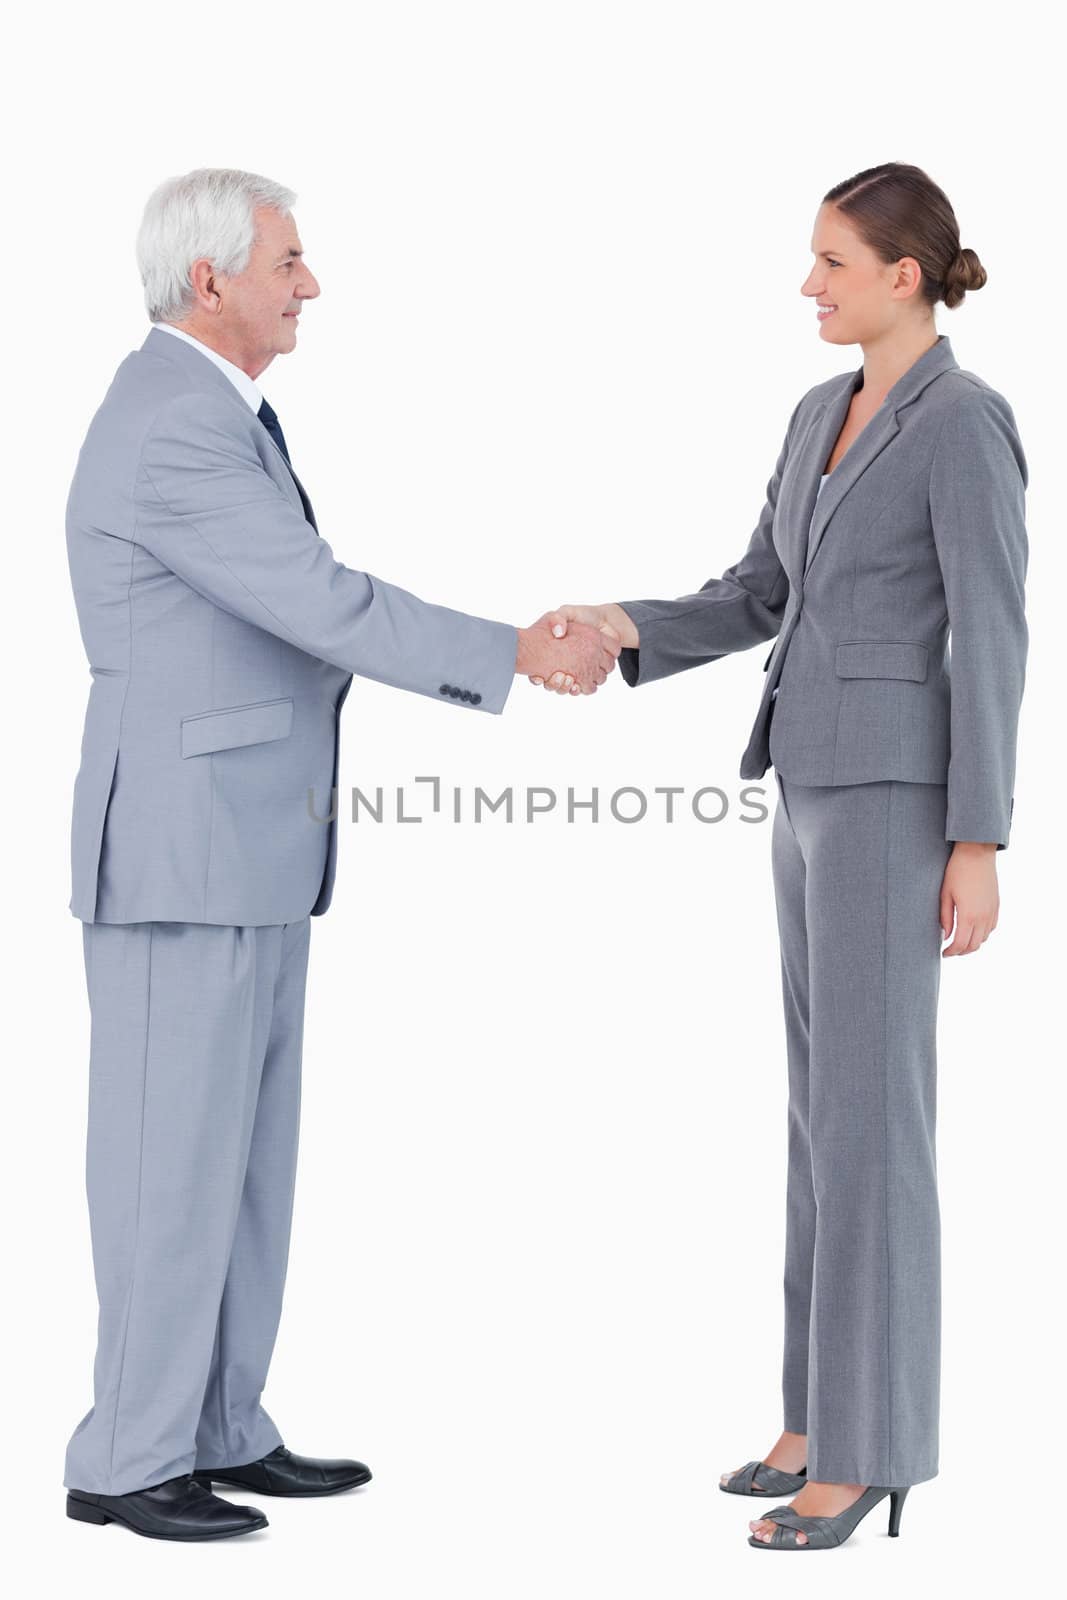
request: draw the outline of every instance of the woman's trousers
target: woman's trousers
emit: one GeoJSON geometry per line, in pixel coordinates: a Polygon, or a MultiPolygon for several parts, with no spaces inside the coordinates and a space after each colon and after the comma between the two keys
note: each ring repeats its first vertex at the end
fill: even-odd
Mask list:
{"type": "Polygon", "coordinates": [[[937,1475],[940,1382],[940,1225],[936,1169],[936,1016],[941,964],[940,889],[953,844],[946,841],[946,785],[889,781],[833,786],[801,786],[777,774],[778,796],[772,831],[772,863],[780,941],[789,1079],[783,1395],[785,1430],[807,1435],[807,1477],[812,1480],[902,1487],[937,1475]]]}

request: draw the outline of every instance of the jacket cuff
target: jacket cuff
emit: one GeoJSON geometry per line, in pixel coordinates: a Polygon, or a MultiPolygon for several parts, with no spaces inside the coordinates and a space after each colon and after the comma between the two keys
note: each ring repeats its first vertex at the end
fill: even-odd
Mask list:
{"type": "Polygon", "coordinates": [[[617,663],[621,676],[628,686],[636,687],[677,672],[677,665],[662,657],[656,650],[655,633],[657,624],[666,620],[655,615],[655,607],[647,602],[626,601],[616,603],[623,609],[638,628],[642,642],[638,648],[622,648],[617,663]]]}
{"type": "Polygon", "coordinates": [[[1014,805],[1014,797],[1010,797],[1006,820],[991,823],[988,817],[984,819],[964,817],[962,821],[951,810],[946,826],[946,841],[952,843],[963,841],[987,841],[996,843],[996,851],[1008,848],[1014,805]]]}

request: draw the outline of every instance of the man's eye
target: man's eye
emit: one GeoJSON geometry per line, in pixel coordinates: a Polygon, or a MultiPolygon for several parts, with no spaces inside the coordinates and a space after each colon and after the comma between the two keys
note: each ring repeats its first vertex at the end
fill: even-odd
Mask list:
{"type": "Polygon", "coordinates": [[[829,265],[834,266],[840,266],[841,263],[828,258],[829,265]]]}

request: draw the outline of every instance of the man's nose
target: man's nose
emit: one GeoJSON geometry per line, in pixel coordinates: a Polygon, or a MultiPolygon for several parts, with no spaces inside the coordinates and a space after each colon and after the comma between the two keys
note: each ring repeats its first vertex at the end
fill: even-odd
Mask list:
{"type": "Polygon", "coordinates": [[[320,293],[320,287],[314,275],[309,272],[307,272],[299,288],[298,292],[300,298],[316,298],[320,293]]]}

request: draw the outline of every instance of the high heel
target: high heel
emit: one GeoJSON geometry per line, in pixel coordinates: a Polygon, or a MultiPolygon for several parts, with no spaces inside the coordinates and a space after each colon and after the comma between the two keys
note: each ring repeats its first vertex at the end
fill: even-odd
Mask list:
{"type": "Polygon", "coordinates": [[[908,1486],[891,1491],[891,1505],[888,1536],[893,1537],[898,1536],[901,1513],[908,1490],[908,1486]]]}
{"type": "Polygon", "coordinates": [[[763,1518],[778,1524],[769,1541],[750,1534],[749,1545],[762,1549],[798,1550],[834,1548],[844,1543],[867,1513],[888,1495],[890,1499],[889,1537],[898,1537],[902,1507],[910,1486],[898,1487],[872,1486],[865,1489],[854,1503],[835,1517],[805,1516],[795,1512],[791,1506],[777,1506],[762,1514],[763,1518]],[[796,1541],[797,1530],[806,1534],[807,1542],[802,1545],[796,1541]]]}

